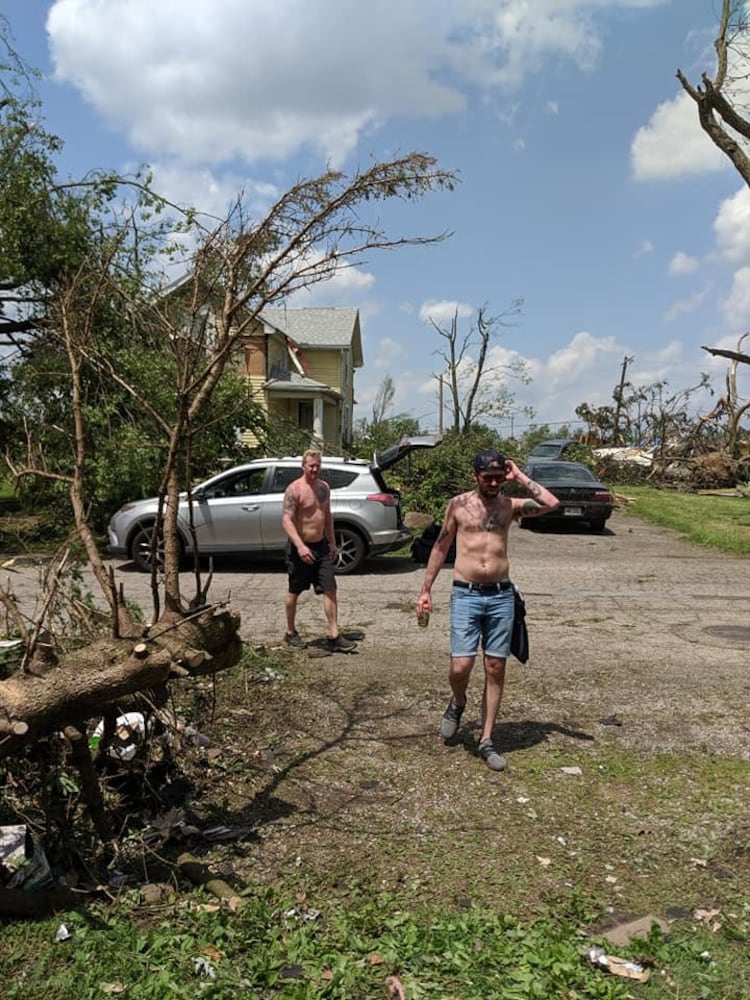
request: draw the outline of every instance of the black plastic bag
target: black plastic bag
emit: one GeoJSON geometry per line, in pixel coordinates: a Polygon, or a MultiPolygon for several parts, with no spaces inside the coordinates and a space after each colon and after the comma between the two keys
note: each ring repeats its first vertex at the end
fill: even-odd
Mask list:
{"type": "Polygon", "coordinates": [[[525,601],[518,588],[514,584],[514,621],[511,642],[511,652],[514,657],[524,664],[529,660],[529,640],[525,616],[526,612],[525,601]]]}
{"type": "MultiPolygon", "coordinates": [[[[441,525],[433,523],[425,527],[421,535],[413,540],[411,547],[412,558],[416,563],[423,564],[427,563],[432,549],[440,533],[441,525]]],[[[447,564],[455,562],[455,541],[451,546],[445,561],[447,564]]]]}

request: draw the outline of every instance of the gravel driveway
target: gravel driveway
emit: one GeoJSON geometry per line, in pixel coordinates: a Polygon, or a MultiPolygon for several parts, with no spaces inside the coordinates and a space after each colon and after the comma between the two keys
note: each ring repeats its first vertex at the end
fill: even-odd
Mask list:
{"type": "MultiPolygon", "coordinates": [[[[623,725],[617,729],[617,741],[655,751],[704,747],[750,760],[750,726],[746,712],[750,682],[750,560],[725,556],[679,540],[674,533],[616,512],[603,535],[579,529],[512,530],[510,545],[512,576],[526,596],[532,655],[525,668],[511,661],[501,718],[554,718],[558,724],[586,729],[614,716],[623,725]]],[[[416,696],[425,712],[425,726],[435,725],[447,695],[447,611],[452,571],[444,568],[434,588],[435,609],[428,630],[417,629],[412,608],[424,571],[408,559],[383,557],[370,561],[362,574],[339,578],[341,631],[361,634],[358,652],[350,656],[335,655],[324,662],[343,679],[366,676],[416,696]]],[[[216,564],[211,594],[215,601],[228,600],[241,612],[243,636],[254,645],[278,646],[284,630],[283,604],[287,580],[281,563],[252,563],[226,560],[216,564]]],[[[29,612],[37,601],[39,565],[18,559],[15,573],[0,572],[0,580],[9,581],[29,612]]],[[[299,600],[298,629],[310,641],[326,634],[321,601],[308,594],[299,600]]],[[[139,601],[147,616],[150,605],[148,579],[126,564],[112,562],[127,597],[139,601]]],[[[186,595],[190,596],[190,574],[185,572],[186,595]]],[[[480,697],[476,678],[470,696],[480,697]]]]}

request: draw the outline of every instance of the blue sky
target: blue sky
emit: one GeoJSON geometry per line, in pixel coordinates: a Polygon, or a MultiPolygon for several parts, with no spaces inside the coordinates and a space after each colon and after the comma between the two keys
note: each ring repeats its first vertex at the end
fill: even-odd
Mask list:
{"type": "MultiPolygon", "coordinates": [[[[578,403],[608,404],[625,355],[632,358],[627,376],[636,386],[667,378],[672,391],[694,384],[707,371],[721,392],[727,367],[700,349],[702,344],[735,348],[740,334],[750,327],[750,192],[704,136],[674,73],[678,67],[696,84],[703,70],[713,72],[717,0],[376,0],[368,5],[349,0],[20,0],[4,4],[19,53],[45,75],[39,89],[49,129],[63,138],[62,173],[78,176],[97,166],[125,171],[145,162],[153,167],[156,188],[171,198],[220,214],[241,186],[259,211],[301,176],[316,176],[329,164],[347,170],[418,148],[462,176],[456,192],[434,194],[417,204],[388,204],[382,215],[393,235],[454,232],[445,243],[379,255],[290,304],[358,306],[361,310],[365,365],[356,375],[357,416],[369,416],[379,384],[390,374],[397,389],[393,410],[418,416],[426,430],[437,426],[438,338],[428,318],[445,326],[457,308],[465,331],[481,305],[498,315],[517,297],[524,300],[521,316],[494,342],[493,365],[523,359],[533,381],[514,386],[517,413],[499,429],[518,432],[529,422],[521,407],[533,405],[536,423],[574,422],[578,403]]],[[[742,370],[741,391],[750,394],[750,377],[742,370]]]]}

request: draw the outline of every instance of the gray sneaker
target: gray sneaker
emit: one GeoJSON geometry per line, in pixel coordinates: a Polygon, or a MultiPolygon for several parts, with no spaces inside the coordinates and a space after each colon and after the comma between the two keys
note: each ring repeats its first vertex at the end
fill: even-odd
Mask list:
{"type": "Polygon", "coordinates": [[[350,653],[357,649],[357,643],[349,640],[339,634],[334,640],[330,637],[326,638],[324,648],[331,652],[350,653]]]}
{"type": "Polygon", "coordinates": [[[460,707],[456,705],[453,699],[451,699],[441,719],[440,732],[444,740],[449,740],[453,738],[458,731],[465,705],[460,707]]]}
{"type": "Polygon", "coordinates": [[[491,740],[484,740],[479,743],[478,750],[479,757],[484,761],[488,768],[494,771],[503,771],[506,767],[506,759],[496,751],[491,740]]]}
{"type": "Polygon", "coordinates": [[[289,646],[296,648],[304,648],[308,645],[300,636],[298,632],[296,631],[286,633],[284,637],[284,642],[289,646]]]}

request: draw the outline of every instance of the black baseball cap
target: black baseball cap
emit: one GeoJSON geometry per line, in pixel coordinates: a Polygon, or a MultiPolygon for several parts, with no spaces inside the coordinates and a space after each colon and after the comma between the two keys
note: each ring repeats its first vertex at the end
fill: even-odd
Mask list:
{"type": "Polygon", "coordinates": [[[498,466],[500,471],[505,471],[507,458],[501,453],[495,450],[485,450],[478,453],[474,458],[473,467],[475,472],[485,471],[498,466]]]}

